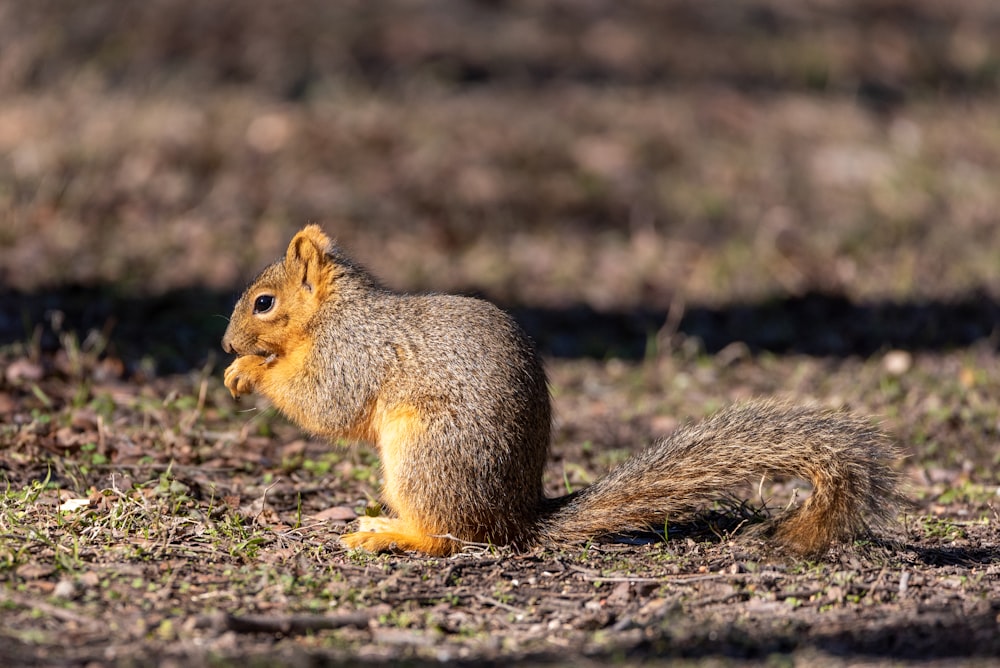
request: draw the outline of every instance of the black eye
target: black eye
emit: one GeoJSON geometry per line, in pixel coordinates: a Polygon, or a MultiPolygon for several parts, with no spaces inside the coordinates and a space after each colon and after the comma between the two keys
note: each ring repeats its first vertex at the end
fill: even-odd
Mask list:
{"type": "Polygon", "coordinates": [[[259,314],[268,312],[273,308],[275,299],[274,296],[265,294],[257,297],[254,303],[254,314],[259,314]]]}

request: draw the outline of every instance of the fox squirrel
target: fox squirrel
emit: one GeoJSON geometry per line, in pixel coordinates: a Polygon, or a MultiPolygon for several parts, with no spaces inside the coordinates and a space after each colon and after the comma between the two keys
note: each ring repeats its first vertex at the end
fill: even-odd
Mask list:
{"type": "Polygon", "coordinates": [[[831,544],[892,520],[896,509],[898,476],[888,465],[896,453],[882,432],[863,419],[841,412],[758,401],[726,408],[699,424],[680,428],[581,491],[558,498],[544,497],[542,479],[550,441],[550,403],[545,372],[532,342],[509,315],[484,300],[450,295],[410,295],[391,292],[351,259],[314,224],[295,234],[284,257],[264,269],[238,300],[223,339],[223,349],[238,356],[225,371],[225,384],[234,397],[256,390],[305,430],[326,438],[370,442],[379,450],[384,478],[383,499],[394,516],[362,517],[358,531],[340,537],[345,545],[379,552],[395,548],[447,556],[469,542],[519,546],[557,543],[656,527],[683,517],[732,486],[768,474],[799,476],[812,482],[813,493],[799,508],[783,515],[771,529],[777,542],[799,556],[819,555],[831,544]]]}

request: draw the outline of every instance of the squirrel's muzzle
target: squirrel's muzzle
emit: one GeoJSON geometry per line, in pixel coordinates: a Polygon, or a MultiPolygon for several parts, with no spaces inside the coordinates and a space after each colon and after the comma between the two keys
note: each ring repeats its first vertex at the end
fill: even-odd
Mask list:
{"type": "Polygon", "coordinates": [[[227,329],[222,339],[221,344],[224,352],[231,354],[236,352],[232,345],[232,337],[229,326],[227,329]]]}

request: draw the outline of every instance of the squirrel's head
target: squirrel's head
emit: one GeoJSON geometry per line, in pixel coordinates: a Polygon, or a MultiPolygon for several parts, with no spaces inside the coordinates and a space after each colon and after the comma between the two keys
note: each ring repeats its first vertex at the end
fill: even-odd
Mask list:
{"type": "Polygon", "coordinates": [[[239,355],[281,356],[308,336],[310,322],[321,306],[331,298],[336,290],[335,282],[344,266],[336,260],[333,242],[317,225],[308,225],[293,237],[283,258],[265,268],[245,291],[236,304],[222,342],[222,347],[227,352],[239,355]]]}

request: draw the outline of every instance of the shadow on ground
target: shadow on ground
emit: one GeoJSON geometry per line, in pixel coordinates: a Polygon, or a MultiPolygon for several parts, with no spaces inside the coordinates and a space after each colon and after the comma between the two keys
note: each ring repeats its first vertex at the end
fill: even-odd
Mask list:
{"type": "Polygon", "coordinates": [[[63,345],[62,336],[72,333],[81,344],[95,331],[106,341],[106,354],[120,358],[125,364],[125,371],[128,376],[141,367],[162,374],[183,372],[202,367],[218,359],[222,354],[220,342],[237,295],[236,291],[224,293],[195,288],[170,291],[156,296],[129,296],[120,294],[112,286],[82,287],[75,286],[37,293],[0,292],[0,345],[27,341],[44,352],[56,350],[63,345]]]}
{"type": "Polygon", "coordinates": [[[854,303],[840,295],[812,293],[801,296],[778,296],[761,302],[728,304],[720,307],[688,305],[679,317],[664,311],[598,312],[585,306],[572,306],[562,309],[514,308],[510,309],[547,353],[557,357],[614,357],[640,359],[659,336],[679,334],[699,341],[706,352],[715,354],[736,343],[743,343],[751,353],[800,354],[829,357],[867,356],[890,349],[916,351],[942,351],[993,341],[1000,318],[1000,303],[984,292],[974,292],[949,301],[921,301],[854,303]]]}
{"type": "MultiPolygon", "coordinates": [[[[957,609],[925,609],[904,621],[843,626],[834,621],[829,629],[814,628],[807,623],[788,622],[768,624],[767,619],[694,627],[688,622],[669,613],[659,629],[645,629],[645,638],[637,642],[624,642],[618,648],[589,654],[580,665],[605,665],[632,660],[678,659],[761,660],[783,654],[810,653],[857,661],[878,661],[987,659],[1000,653],[1000,637],[996,633],[995,617],[1000,611],[1000,603],[983,604],[968,615],[957,609]]],[[[319,650],[310,651],[296,645],[284,644],[272,634],[242,635],[241,650],[225,658],[178,648],[176,658],[184,658],[186,665],[224,666],[242,664],[264,656],[288,666],[384,665],[382,658],[366,660],[355,656],[346,661],[319,650]]],[[[0,659],[9,659],[12,665],[46,665],[55,660],[83,664],[89,659],[100,661],[96,650],[75,647],[67,657],[57,650],[38,655],[38,648],[15,641],[0,651],[0,659]]],[[[518,660],[529,665],[565,665],[566,656],[551,651],[519,656],[518,660]]],[[[502,659],[451,660],[452,665],[509,666],[510,657],[502,659]]],[[[405,662],[409,666],[440,665],[440,661],[413,658],[405,662]]],[[[627,620],[619,620],[623,637],[636,637],[627,630],[638,628],[627,620]]],[[[153,658],[143,655],[129,657],[141,662],[153,658]]]]}
{"type": "MultiPolygon", "coordinates": [[[[650,353],[652,346],[676,335],[699,341],[704,350],[713,355],[733,344],[743,344],[750,353],[801,354],[829,357],[867,356],[890,349],[917,351],[944,351],[984,342],[995,346],[1000,315],[1000,302],[985,292],[973,292],[948,301],[921,301],[854,303],[842,296],[816,293],[799,296],[780,296],[759,302],[730,304],[719,307],[688,305],[678,317],[663,310],[597,311],[587,305],[571,304],[561,308],[540,308],[505,304],[547,355],[560,358],[617,358],[637,360],[650,353]]],[[[108,354],[122,358],[128,371],[152,363],[157,373],[175,373],[202,367],[217,360],[221,354],[219,343],[237,293],[192,288],[172,291],[156,296],[124,296],[107,286],[65,288],[32,294],[10,292],[0,295],[0,345],[21,341],[35,341],[42,351],[58,348],[61,333],[74,332],[81,341],[92,331],[102,332],[108,341],[108,354]]]]}

